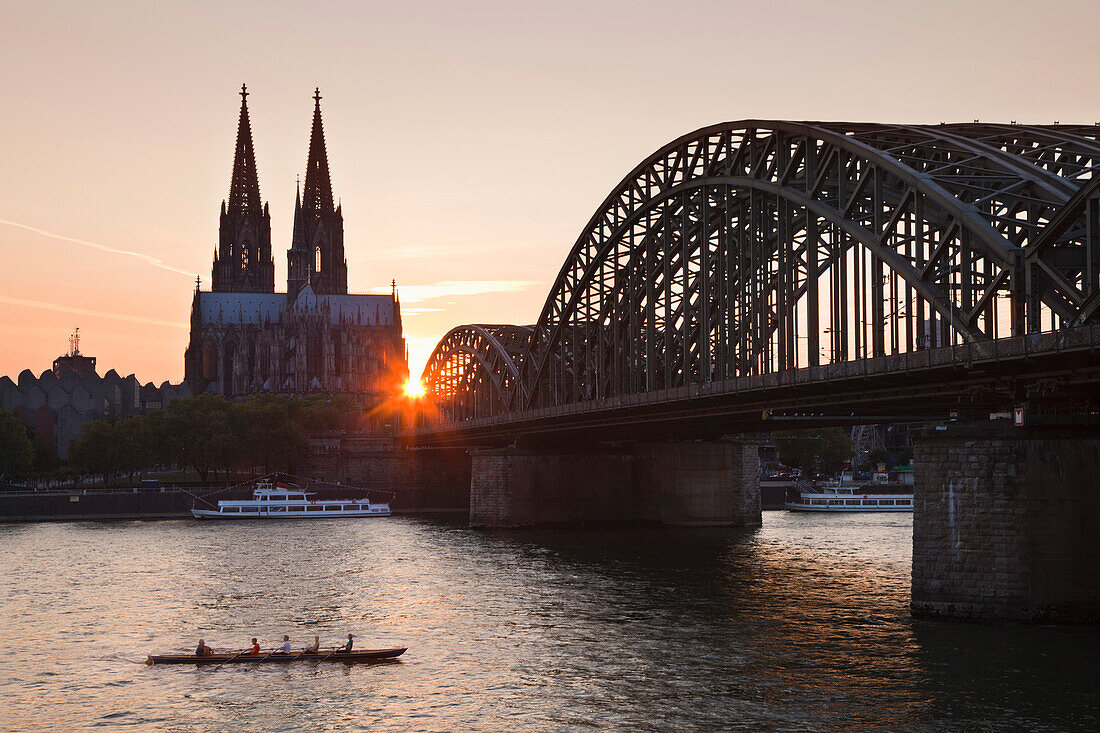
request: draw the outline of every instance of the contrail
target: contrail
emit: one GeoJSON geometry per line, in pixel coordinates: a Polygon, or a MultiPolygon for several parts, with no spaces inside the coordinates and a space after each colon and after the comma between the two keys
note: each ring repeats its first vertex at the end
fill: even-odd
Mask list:
{"type": "Polygon", "coordinates": [[[190,272],[171,265],[155,257],[142,253],[115,248],[97,243],[51,232],[21,223],[0,218],[0,224],[22,229],[49,238],[78,244],[109,253],[133,257],[159,268],[191,277],[195,277],[197,273],[190,272]]]}
{"type": "Polygon", "coordinates": [[[178,322],[133,315],[92,310],[41,301],[17,298],[0,295],[0,303],[49,310],[58,312],[128,321],[133,322],[187,329],[190,325],[185,322],[178,322]]]}

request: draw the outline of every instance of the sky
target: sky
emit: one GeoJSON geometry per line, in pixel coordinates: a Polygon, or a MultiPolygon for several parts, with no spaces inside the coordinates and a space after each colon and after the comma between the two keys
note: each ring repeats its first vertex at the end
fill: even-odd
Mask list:
{"type": "Polygon", "coordinates": [[[0,375],[45,371],[67,349],[69,333],[79,325],[83,353],[96,357],[100,374],[110,369],[156,383],[182,380],[195,276],[208,288],[221,200],[227,197],[242,83],[246,83],[262,196],[270,204],[276,290],[284,290],[296,178],[305,168],[315,86],[320,88],[334,194],[343,204],[349,292],[385,292],[398,281],[412,373],[418,375],[435,344],[451,327],[469,323],[533,323],[575,240],[603,199],[634,166],[670,140],[706,125],[746,118],[841,120],[925,123],[945,121],[1096,122],[1100,117],[1099,3],[1094,0],[921,0],[601,2],[237,2],[0,2],[0,263],[0,375]]]}

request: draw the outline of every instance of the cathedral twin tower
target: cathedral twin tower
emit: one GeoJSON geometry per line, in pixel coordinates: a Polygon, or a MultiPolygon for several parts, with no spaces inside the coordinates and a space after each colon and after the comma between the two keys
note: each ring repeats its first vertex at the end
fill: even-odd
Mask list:
{"type": "Polygon", "coordinates": [[[238,399],[253,394],[346,393],[369,405],[397,392],[408,376],[407,357],[396,286],[387,294],[348,294],[342,210],[334,205],[320,107],[319,89],[314,95],[315,105],[304,186],[297,192],[291,246],[288,251],[287,294],[275,293],[269,206],[261,201],[247,103],[247,89],[242,85],[242,98],[229,197],[221,205],[218,246],[214,254],[212,290],[195,289],[192,307],[190,340],[185,355],[185,379],[192,393],[211,392],[238,399]]]}
{"type": "MultiPolygon", "coordinates": [[[[274,265],[271,250],[270,214],[267,203],[261,204],[256,164],[247,105],[247,88],[243,85],[240,93],[242,98],[229,197],[221,206],[218,247],[215,254],[212,275],[214,292],[274,293],[274,265]]],[[[307,283],[316,294],[347,294],[347,267],[344,253],[342,212],[340,206],[334,206],[320,106],[319,88],[314,95],[315,102],[304,189],[298,192],[295,205],[292,245],[288,252],[287,297],[292,300],[307,283]]]]}

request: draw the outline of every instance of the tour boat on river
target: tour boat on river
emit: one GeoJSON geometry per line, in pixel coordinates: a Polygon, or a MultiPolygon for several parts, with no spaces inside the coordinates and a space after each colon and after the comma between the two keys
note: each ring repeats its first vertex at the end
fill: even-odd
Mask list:
{"type": "Polygon", "coordinates": [[[874,483],[854,484],[842,480],[837,482],[827,482],[820,486],[814,486],[801,482],[796,489],[796,495],[788,497],[784,505],[788,510],[810,512],[913,512],[913,495],[909,486],[899,487],[902,491],[891,491],[889,484],[874,483]]]}
{"type": "Polygon", "coordinates": [[[251,500],[224,500],[218,502],[217,508],[192,508],[192,514],[197,519],[281,519],[349,518],[389,516],[391,512],[388,504],[370,502],[367,498],[351,499],[310,499],[316,494],[293,487],[288,487],[281,484],[273,485],[269,480],[258,481],[251,500]]]}

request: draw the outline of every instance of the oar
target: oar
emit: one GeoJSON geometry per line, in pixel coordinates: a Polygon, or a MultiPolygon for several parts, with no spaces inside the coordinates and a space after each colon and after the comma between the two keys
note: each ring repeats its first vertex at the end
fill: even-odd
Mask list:
{"type": "Polygon", "coordinates": [[[299,659],[305,654],[307,653],[307,649],[303,649],[303,651],[290,660],[288,661],[295,661],[299,659]]]}
{"type": "Polygon", "coordinates": [[[243,648],[242,650],[228,659],[225,660],[218,664],[212,671],[214,671],[218,669],[225,664],[241,656],[249,650],[243,648]]]}
{"type": "Polygon", "coordinates": [[[332,652],[327,655],[323,658],[317,661],[321,662],[325,661],[337,653],[345,647],[335,647],[332,652]]]}
{"type": "Polygon", "coordinates": [[[245,670],[246,672],[253,671],[261,663],[269,658],[279,651],[281,647],[277,647],[272,649],[272,651],[264,657],[259,660],[251,667],[245,670]]]}

